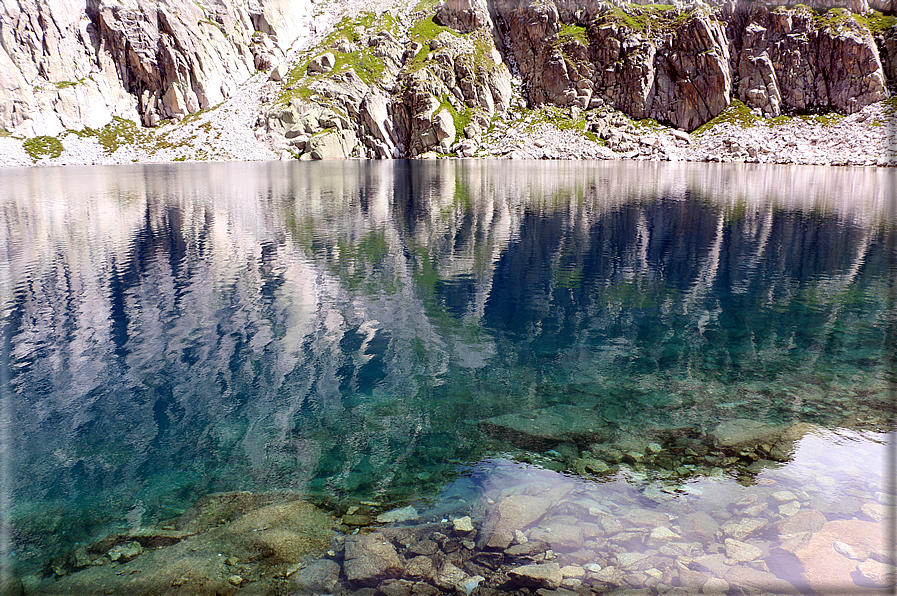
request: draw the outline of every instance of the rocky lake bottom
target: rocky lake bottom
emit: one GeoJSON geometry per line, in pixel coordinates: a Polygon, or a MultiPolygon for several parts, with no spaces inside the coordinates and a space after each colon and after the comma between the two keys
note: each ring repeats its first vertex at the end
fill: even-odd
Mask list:
{"type": "Polygon", "coordinates": [[[893,594],[897,550],[893,530],[897,492],[886,468],[895,444],[883,419],[859,429],[828,429],[808,424],[771,425],[741,418],[722,423],[704,438],[676,433],[597,444],[581,451],[573,443],[595,431],[576,406],[560,406],[525,415],[505,415],[481,423],[481,429],[520,445],[545,445],[549,433],[571,439],[539,454],[520,450],[467,467],[434,498],[391,509],[378,502],[362,501],[327,512],[294,494],[237,492],[207,495],[176,519],[156,527],[141,527],[82,546],[52,567],[52,579],[28,578],[27,594],[344,594],[404,596],[531,594],[562,596],[594,594],[821,594],[893,594]]]}

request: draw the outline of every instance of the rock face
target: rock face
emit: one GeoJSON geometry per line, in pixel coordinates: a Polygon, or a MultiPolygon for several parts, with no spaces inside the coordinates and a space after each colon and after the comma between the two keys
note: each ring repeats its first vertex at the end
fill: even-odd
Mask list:
{"type": "MultiPolygon", "coordinates": [[[[504,2],[489,0],[446,0],[430,11],[410,15],[416,22],[409,36],[382,21],[360,27],[354,22],[355,39],[331,38],[312,52],[305,79],[297,81],[303,99],[268,114],[268,132],[287,131],[309,104],[335,111],[355,135],[355,146],[333,144],[333,130],[325,124],[306,129],[306,134],[327,136],[334,152],[314,152],[315,143],[291,144],[302,158],[339,157],[393,158],[455,154],[462,157],[475,156],[496,116],[511,109],[514,69],[526,107],[552,106],[567,109],[567,118],[595,108],[613,107],[634,119],[651,119],[689,132],[720,114],[736,98],[772,117],[788,111],[821,109],[853,113],[888,96],[885,73],[876,41],[868,29],[846,12],[817,16],[805,7],[771,9],[763,4],[710,6],[698,3],[687,8],[630,5],[623,9],[599,1],[543,0],[504,2]],[[352,52],[368,55],[380,72],[358,72],[352,52]]],[[[616,151],[632,151],[636,147],[596,131],[616,151]]],[[[892,69],[889,53],[884,62],[892,69]]]]}
{"type": "MultiPolygon", "coordinates": [[[[80,7],[58,0],[5,0],[0,18],[0,127],[21,136],[56,135],[86,127],[99,128],[118,116],[152,126],[216,106],[258,70],[270,71],[270,80],[281,83],[276,106],[267,105],[259,122],[277,150],[306,159],[483,155],[484,135],[509,109],[546,106],[566,109],[563,117],[575,121],[582,112],[615,109],[634,119],[649,119],[690,132],[720,114],[735,98],[769,117],[796,111],[832,110],[849,115],[886,98],[897,69],[897,29],[875,34],[849,11],[894,10],[894,0],[815,0],[811,6],[777,7],[765,2],[619,6],[605,1],[543,0],[445,0],[437,6],[404,15],[410,8],[397,5],[383,13],[347,14],[334,30],[298,58],[285,56],[296,40],[309,38],[314,26],[311,3],[286,0],[93,0],[80,7]]],[[[639,148],[625,139],[606,138],[594,130],[613,149],[628,155],[639,148]]]]}
{"type": "Polygon", "coordinates": [[[257,69],[271,69],[298,36],[306,34],[312,22],[307,3],[292,3],[285,0],[250,2],[243,0],[175,0],[122,2],[110,0],[77,4],[60,0],[24,0],[20,2],[4,2],[0,20],[0,127],[22,135],[56,135],[68,129],[103,126],[115,116],[137,120],[150,127],[165,118],[177,118],[218,104],[257,69]]]}
{"type": "Polygon", "coordinates": [[[753,4],[750,9],[747,24],[742,35],[742,51],[738,67],[740,79],[738,90],[740,98],[749,106],[759,108],[767,115],[778,116],[784,108],[802,110],[815,107],[831,107],[842,113],[853,113],[871,103],[885,99],[887,95],[883,69],[875,43],[870,33],[850,17],[820,25],[814,23],[814,15],[807,9],[769,11],[763,4],[753,4]]]}

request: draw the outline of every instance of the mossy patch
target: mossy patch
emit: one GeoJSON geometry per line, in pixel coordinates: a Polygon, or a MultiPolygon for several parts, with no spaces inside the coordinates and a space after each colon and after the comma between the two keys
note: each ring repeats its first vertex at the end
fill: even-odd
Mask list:
{"type": "Polygon", "coordinates": [[[597,23],[611,23],[625,26],[632,30],[644,33],[673,31],[694,16],[694,10],[679,11],[674,5],[660,4],[653,4],[645,5],[629,4],[624,7],[616,6],[611,7],[598,19],[597,23]]]}
{"type": "Polygon", "coordinates": [[[562,43],[572,40],[578,41],[584,45],[588,45],[589,41],[586,27],[580,25],[566,24],[562,24],[558,36],[562,43]]]}
{"type": "Polygon", "coordinates": [[[398,22],[389,12],[378,15],[371,13],[364,13],[358,16],[343,18],[321,44],[306,53],[286,75],[281,84],[281,91],[278,97],[278,104],[285,104],[294,98],[308,99],[316,94],[311,86],[316,81],[351,69],[368,85],[376,84],[381,80],[386,68],[384,61],[373,54],[373,50],[363,43],[367,35],[383,31],[395,36],[398,32],[398,22]],[[308,75],[308,66],[313,59],[330,51],[335,57],[334,69],[328,73],[313,75],[308,75]],[[346,53],[337,51],[334,47],[340,39],[345,39],[357,46],[355,51],[346,53]]]}
{"type": "Polygon", "coordinates": [[[897,15],[892,14],[886,15],[876,10],[872,10],[867,13],[860,15],[853,15],[855,20],[869,29],[874,34],[881,34],[893,26],[897,25],[897,15]]]}
{"type": "Polygon", "coordinates": [[[432,14],[415,22],[408,31],[408,35],[410,39],[426,45],[443,31],[447,31],[456,34],[453,30],[446,26],[440,25],[435,22],[435,15],[432,14]]]}
{"type": "Polygon", "coordinates": [[[702,125],[693,131],[692,135],[699,135],[720,124],[728,123],[740,126],[742,128],[748,128],[752,126],[760,120],[741,100],[733,99],[728,107],[722,111],[719,115],[702,125]]]}
{"type": "Polygon", "coordinates": [[[103,148],[107,155],[113,153],[120,147],[124,145],[133,145],[138,142],[147,144],[150,135],[133,121],[114,116],[112,122],[102,128],[96,129],[87,127],[80,131],[73,132],[81,138],[95,137],[103,148]]]}
{"type": "Polygon", "coordinates": [[[85,79],[82,78],[76,81],[68,81],[70,80],[56,82],[54,84],[57,89],[64,89],[76,86],[79,84],[83,83],[85,79]]]}
{"type": "Polygon", "coordinates": [[[0,128],[0,138],[5,137],[11,137],[13,133],[11,133],[4,128],[0,128]]]}
{"type": "Polygon", "coordinates": [[[44,136],[37,136],[24,141],[23,146],[26,153],[36,162],[43,157],[57,158],[63,153],[64,149],[60,140],[56,137],[44,136]]]}

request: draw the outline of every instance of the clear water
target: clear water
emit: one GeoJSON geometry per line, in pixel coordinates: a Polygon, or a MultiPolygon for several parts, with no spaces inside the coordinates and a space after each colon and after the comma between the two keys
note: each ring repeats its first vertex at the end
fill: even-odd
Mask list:
{"type": "MultiPolygon", "coordinates": [[[[0,459],[2,549],[6,567],[41,574],[55,557],[112,531],[161,523],[180,514],[200,496],[216,491],[296,491],[338,512],[355,503],[374,500],[385,508],[423,502],[436,511],[476,469],[476,493],[514,485],[515,474],[574,479],[585,488],[632,494],[710,495],[732,517],[735,503],[764,477],[794,487],[828,473],[819,498],[826,502],[893,496],[887,458],[893,428],[897,295],[897,211],[893,170],[700,164],[440,162],[233,164],[8,170],[0,172],[0,269],[4,330],[0,459]],[[785,462],[716,460],[613,464],[602,482],[574,468],[589,446],[567,441],[531,449],[484,432],[483,419],[562,406],[587,408],[603,426],[596,443],[619,447],[629,436],[686,437],[697,446],[722,422],[743,418],[773,424],[811,423],[818,430],[785,462]]],[[[829,517],[850,517],[860,508],[854,503],[829,517]]]]}

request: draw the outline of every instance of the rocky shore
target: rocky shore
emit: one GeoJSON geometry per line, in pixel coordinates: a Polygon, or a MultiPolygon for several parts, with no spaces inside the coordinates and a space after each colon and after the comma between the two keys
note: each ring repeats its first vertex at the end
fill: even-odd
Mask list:
{"type": "MultiPolygon", "coordinates": [[[[897,166],[897,130],[894,104],[891,100],[870,105],[853,115],[822,115],[764,118],[737,104],[703,129],[691,134],[655,124],[643,124],[611,109],[593,110],[578,130],[545,118],[545,110],[512,110],[515,120],[494,122],[483,136],[481,144],[469,154],[425,152],[418,159],[463,158],[511,159],[696,161],[848,166],[897,166]]],[[[103,134],[91,135],[71,133],[61,138],[59,155],[49,152],[29,155],[24,139],[0,136],[0,166],[15,167],[31,166],[104,165],[181,162],[290,160],[296,158],[284,141],[256,126],[255,100],[271,90],[271,83],[261,80],[248,82],[237,95],[215,109],[185,122],[167,124],[155,129],[143,129],[125,121],[118,121],[103,134]]]]}

